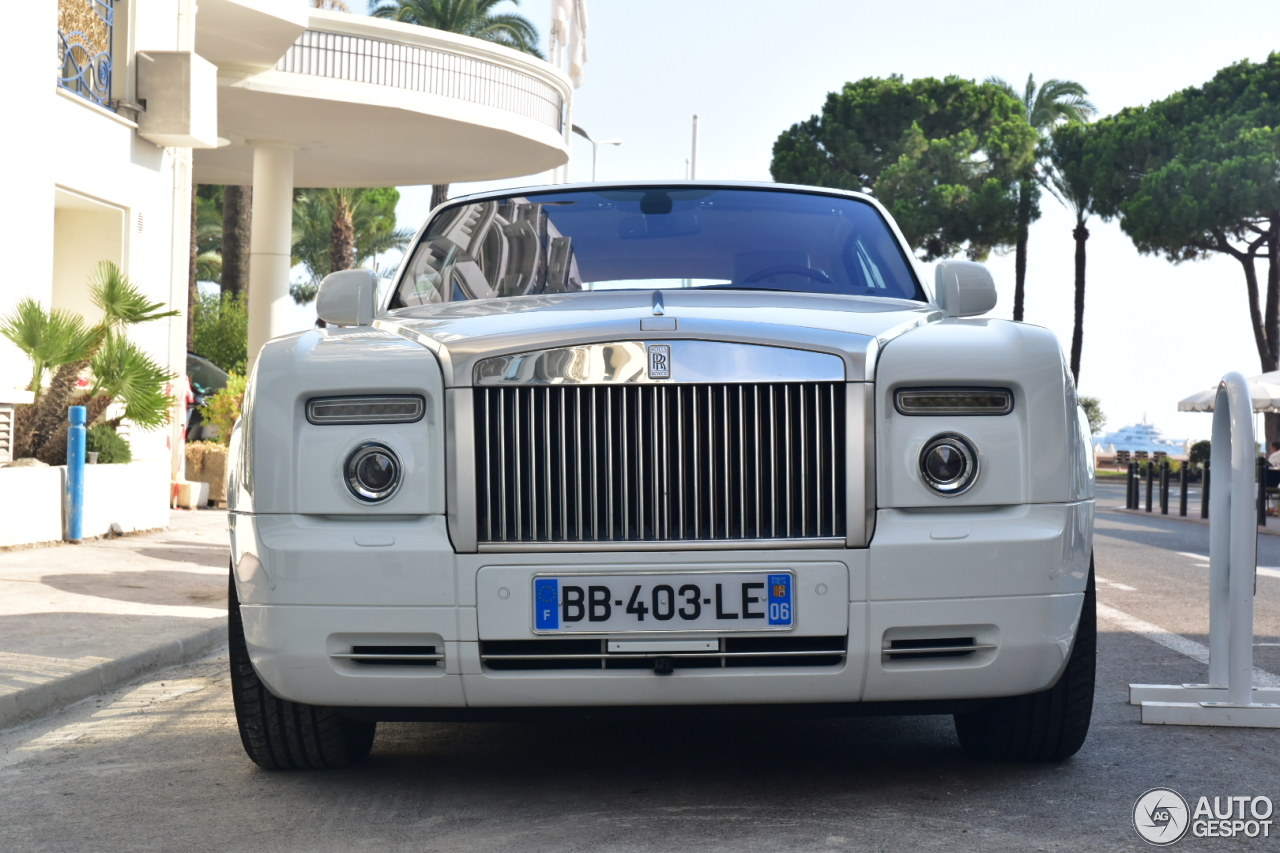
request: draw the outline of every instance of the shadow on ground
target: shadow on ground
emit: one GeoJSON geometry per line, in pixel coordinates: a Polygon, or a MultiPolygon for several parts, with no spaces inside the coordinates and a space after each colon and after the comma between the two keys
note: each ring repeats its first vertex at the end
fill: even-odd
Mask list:
{"type": "Polygon", "coordinates": [[[144,570],[97,573],[45,575],[41,579],[42,583],[62,591],[142,604],[192,606],[226,609],[227,582],[224,576],[206,573],[170,570],[144,570]]]}

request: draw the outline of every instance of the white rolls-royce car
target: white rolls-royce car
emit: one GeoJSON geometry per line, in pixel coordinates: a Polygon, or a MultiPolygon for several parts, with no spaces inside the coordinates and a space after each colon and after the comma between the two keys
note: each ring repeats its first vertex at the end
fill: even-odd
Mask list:
{"type": "Polygon", "coordinates": [[[229,628],[235,707],[245,750],[262,767],[277,769],[347,766],[368,755],[378,721],[715,714],[953,714],[960,745],[975,757],[1056,761],[1076,753],[1087,736],[1094,688],[1093,475],[1088,429],[1057,339],[1041,327],[980,317],[996,305],[992,276],[978,263],[939,262],[932,294],[894,221],[873,198],[855,193],[781,185],[678,183],[555,186],[458,198],[433,211],[388,288],[363,269],[333,274],[322,283],[316,309],[329,326],[271,340],[258,355],[231,447],[228,499],[232,541],[229,628]]]}

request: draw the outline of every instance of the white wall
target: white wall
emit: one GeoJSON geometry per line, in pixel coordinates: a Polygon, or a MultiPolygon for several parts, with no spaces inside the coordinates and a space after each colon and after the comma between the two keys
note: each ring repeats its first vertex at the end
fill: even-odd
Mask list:
{"type": "MultiPolygon", "coordinates": [[[[8,267],[0,290],[0,315],[8,314],[19,299],[29,295],[47,306],[75,309],[91,322],[100,316],[88,301],[88,275],[100,259],[114,260],[151,300],[182,310],[184,315],[132,328],[129,335],[158,362],[178,374],[185,373],[186,297],[190,203],[190,150],[159,148],[138,136],[127,112],[114,113],[57,87],[51,55],[57,24],[57,0],[33,0],[6,9],[6,48],[0,56],[10,102],[21,104],[23,133],[3,134],[0,151],[8,165],[3,182],[7,197],[21,199],[21,204],[0,205],[0,242],[8,267]]],[[[133,100],[134,55],[137,51],[192,49],[195,5],[191,0],[130,0],[118,3],[114,49],[113,96],[133,100]]],[[[174,430],[132,431],[134,459],[176,460],[174,430]]],[[[0,338],[0,388],[26,388],[31,371],[24,354],[6,340],[0,338]]]]}
{"type": "MultiPolygon", "coordinates": [[[[115,523],[126,533],[167,527],[169,519],[169,490],[168,465],[164,459],[123,464],[86,465],[82,527],[84,538],[105,536],[115,523]]],[[[59,541],[63,539],[65,520],[64,496],[67,466],[44,467],[0,469],[0,547],[59,541]]]]}
{"type": "MultiPolygon", "coordinates": [[[[191,150],[159,148],[139,136],[127,110],[112,112],[57,87],[51,53],[58,20],[58,0],[32,0],[6,9],[6,47],[0,54],[8,114],[21,116],[22,132],[0,135],[0,153],[8,165],[3,182],[6,196],[23,202],[0,206],[0,243],[9,266],[0,289],[0,315],[7,315],[22,297],[33,297],[43,305],[73,310],[94,322],[101,314],[88,301],[87,281],[99,260],[114,260],[150,300],[181,310],[183,315],[130,329],[133,341],[176,375],[186,372],[188,234],[191,221],[191,150]]],[[[115,7],[113,97],[133,101],[134,53],[147,50],[191,50],[195,41],[195,3],[191,0],[119,0],[115,7]]],[[[145,469],[157,481],[148,499],[168,512],[168,482],[180,455],[177,422],[172,429],[130,430],[134,460],[165,462],[145,469]]],[[[25,355],[0,337],[0,388],[26,388],[32,373],[25,355]]]]}

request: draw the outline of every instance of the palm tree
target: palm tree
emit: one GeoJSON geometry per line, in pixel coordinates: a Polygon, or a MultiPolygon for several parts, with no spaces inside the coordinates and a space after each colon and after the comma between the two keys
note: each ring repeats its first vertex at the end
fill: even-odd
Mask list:
{"type": "MultiPolygon", "coordinates": [[[[370,12],[372,16],[443,30],[496,43],[544,59],[537,45],[539,37],[536,27],[525,17],[510,13],[493,14],[492,9],[506,0],[385,0],[369,0],[370,12]]],[[[449,184],[438,184],[433,186],[431,204],[433,208],[444,202],[448,196],[449,184]]],[[[513,5],[518,6],[520,0],[511,0],[513,5]]]]}
{"type": "Polygon", "coordinates": [[[293,260],[306,266],[311,278],[308,283],[291,286],[290,291],[297,304],[308,304],[315,296],[320,280],[330,272],[356,267],[382,253],[404,247],[412,237],[411,229],[396,229],[394,210],[400,194],[393,188],[350,189],[346,188],[300,189],[295,199],[293,217],[293,260]]]}
{"type": "Polygon", "coordinates": [[[36,401],[15,411],[14,456],[33,455],[52,465],[66,459],[67,410],[84,369],[93,366],[95,383],[83,398],[90,425],[102,417],[113,400],[125,403],[126,416],[143,428],[152,428],[167,422],[172,401],[162,390],[173,377],[124,337],[126,327],[178,315],[178,310],[162,311],[164,303],[151,301],[110,261],[100,261],[90,282],[91,302],[104,313],[101,322],[89,328],[78,316],[55,310],[47,313],[31,299],[22,300],[13,313],[0,322],[0,331],[28,354],[33,363],[32,389],[38,393],[36,401]],[[41,390],[45,370],[54,370],[47,388],[41,390]]]}
{"type": "Polygon", "coordinates": [[[1082,349],[1085,294],[1086,240],[1090,237],[1085,221],[1093,211],[1092,176],[1084,152],[1087,127],[1079,122],[1070,122],[1054,129],[1047,142],[1048,176],[1055,196],[1075,214],[1076,220],[1073,235],[1075,242],[1075,307],[1070,366],[1074,379],[1078,387],[1082,349]]]}
{"type": "Polygon", "coordinates": [[[1055,126],[1070,121],[1085,122],[1097,111],[1087,98],[1088,92],[1082,85],[1073,81],[1050,79],[1037,89],[1033,76],[1029,74],[1023,94],[1019,95],[1010,84],[998,77],[989,77],[987,82],[1000,86],[1009,94],[1022,102],[1028,122],[1041,136],[1041,144],[1037,150],[1037,156],[1028,173],[1018,186],[1017,233],[1015,256],[1015,290],[1013,320],[1023,321],[1028,237],[1029,224],[1039,216],[1038,201],[1040,187],[1045,179],[1045,165],[1048,155],[1046,139],[1055,126]]]}

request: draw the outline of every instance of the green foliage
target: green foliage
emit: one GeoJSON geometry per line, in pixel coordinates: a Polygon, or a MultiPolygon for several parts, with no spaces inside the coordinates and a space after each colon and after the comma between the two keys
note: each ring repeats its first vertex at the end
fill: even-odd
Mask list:
{"type": "Polygon", "coordinates": [[[1202,466],[1208,463],[1210,459],[1211,449],[1211,442],[1207,440],[1202,440],[1193,443],[1190,448],[1188,456],[1190,464],[1194,466],[1202,466]]]}
{"type": "Polygon", "coordinates": [[[91,364],[94,380],[89,396],[104,394],[125,405],[124,417],[144,429],[154,429],[169,422],[173,401],[165,392],[165,386],[176,377],[157,364],[131,341],[119,335],[111,335],[92,357],[91,364]]]}
{"type": "Polygon", "coordinates": [[[1103,217],[1119,217],[1121,226],[1141,253],[1160,254],[1175,262],[1201,258],[1218,251],[1241,262],[1249,293],[1250,313],[1262,369],[1275,369],[1280,351],[1280,321],[1273,310],[1263,319],[1255,261],[1262,259],[1270,266],[1264,303],[1272,307],[1280,297],[1280,260],[1274,248],[1280,236],[1280,183],[1277,179],[1277,163],[1280,159],[1280,53],[1274,53],[1263,63],[1243,61],[1223,69],[1202,86],[1188,88],[1144,107],[1129,108],[1096,124],[1086,145],[1085,157],[1093,167],[1095,208],[1103,217]]]}
{"type": "Polygon", "coordinates": [[[397,229],[395,211],[400,192],[393,187],[363,189],[301,189],[296,193],[293,214],[293,262],[303,264],[311,275],[308,282],[291,286],[290,293],[298,304],[306,304],[314,299],[320,280],[332,270],[331,255],[335,216],[341,199],[349,212],[354,233],[354,264],[359,267],[379,254],[405,247],[413,235],[411,229],[397,229]]]}
{"type": "Polygon", "coordinates": [[[1088,125],[1075,122],[1055,127],[1046,143],[1047,176],[1058,198],[1076,215],[1078,224],[1082,223],[1093,210],[1094,175],[1093,160],[1086,158],[1086,146],[1091,129],[1088,125]]]}
{"type": "Polygon", "coordinates": [[[202,294],[194,309],[194,344],[195,352],[205,357],[229,373],[245,373],[247,361],[247,333],[248,319],[247,304],[244,297],[230,294],[202,294]]]}
{"type": "Polygon", "coordinates": [[[949,256],[964,248],[971,259],[983,259],[993,249],[1013,244],[1017,228],[1017,184],[1034,162],[1037,134],[1027,123],[1021,103],[997,84],[979,83],[954,77],[918,79],[907,83],[900,75],[884,79],[868,77],[829,95],[821,113],[784,131],[774,145],[771,172],[776,181],[872,192],[890,210],[910,244],[926,261],[949,256]]]}
{"type": "Polygon", "coordinates": [[[222,444],[229,444],[232,430],[236,421],[241,415],[246,383],[246,377],[232,372],[225,387],[208,399],[201,408],[204,419],[218,430],[217,441],[222,444]]]}
{"type": "Polygon", "coordinates": [[[1040,133],[1042,138],[1054,127],[1064,123],[1087,121],[1096,112],[1096,108],[1087,98],[1088,93],[1084,86],[1074,81],[1054,79],[1047,80],[1037,88],[1033,75],[1029,75],[1023,92],[1019,93],[1007,82],[997,77],[988,78],[988,82],[1002,87],[1007,93],[1021,101],[1028,123],[1040,133]]]}
{"type": "Polygon", "coordinates": [[[99,263],[90,282],[91,301],[104,312],[103,324],[109,333],[118,332],[125,326],[180,315],[180,310],[160,311],[164,306],[164,302],[150,302],[113,262],[104,260],[99,263]]]}
{"type": "Polygon", "coordinates": [[[1098,123],[1091,150],[1101,169],[1099,209],[1103,215],[1120,217],[1120,224],[1141,252],[1164,254],[1173,260],[1186,260],[1217,249],[1218,236],[1245,235],[1245,223],[1280,207],[1280,187],[1275,166],[1280,156],[1280,53],[1274,53],[1263,63],[1240,62],[1221,71],[1204,86],[1189,88],[1146,107],[1130,108],[1098,123]]]}
{"type": "Polygon", "coordinates": [[[195,237],[197,253],[197,266],[196,279],[200,281],[219,283],[221,279],[222,255],[221,257],[223,224],[222,219],[222,198],[224,188],[220,185],[199,185],[196,195],[196,220],[195,237]]]}
{"type": "Polygon", "coordinates": [[[1095,436],[1100,434],[1106,423],[1106,417],[1100,406],[1099,398],[1080,396],[1078,400],[1087,417],[1091,434],[1095,436]]]}
{"type": "Polygon", "coordinates": [[[80,316],[59,310],[47,311],[33,299],[26,297],[19,301],[12,313],[0,321],[0,333],[25,352],[32,362],[32,379],[27,389],[39,395],[43,389],[47,372],[64,364],[75,363],[87,358],[95,339],[80,316]]]}
{"type": "Polygon", "coordinates": [[[132,461],[131,447],[126,439],[117,433],[114,427],[109,424],[103,423],[88,428],[86,436],[86,451],[98,453],[98,462],[103,464],[116,463],[127,463],[132,461]]]}
{"type": "MultiPolygon", "coordinates": [[[[491,10],[506,0],[389,0],[385,2],[370,0],[370,12],[372,16],[448,31],[488,41],[543,58],[537,47],[538,37],[537,29],[528,19],[516,14],[494,14],[491,10]]],[[[510,0],[514,6],[519,6],[519,0],[510,0]]]]}

